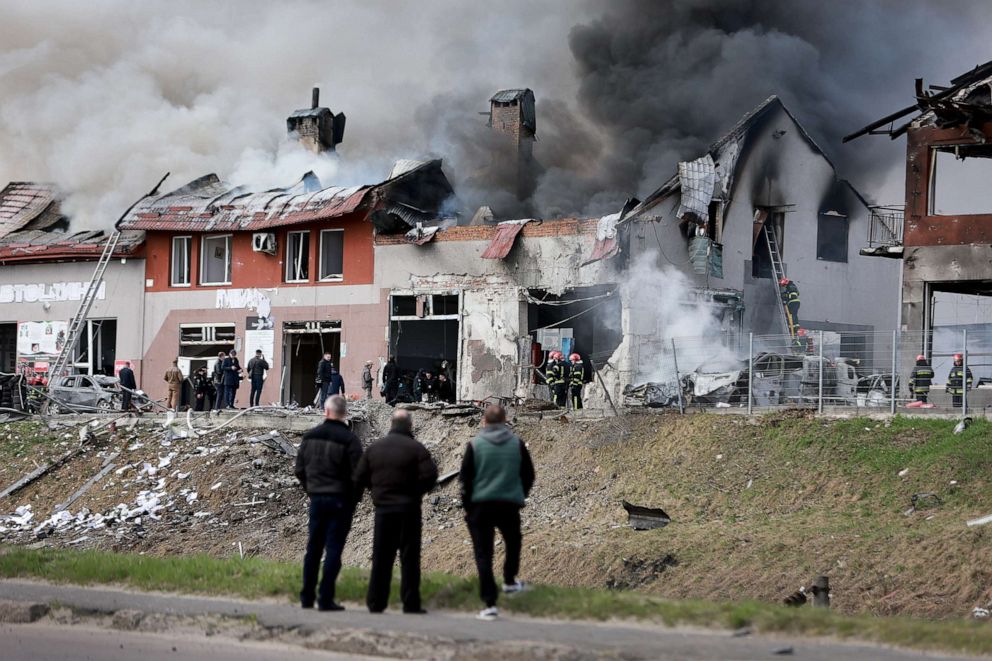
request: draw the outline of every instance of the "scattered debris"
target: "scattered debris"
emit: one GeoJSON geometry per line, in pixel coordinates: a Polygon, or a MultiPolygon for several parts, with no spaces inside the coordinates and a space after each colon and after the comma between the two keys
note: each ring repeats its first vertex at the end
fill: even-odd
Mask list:
{"type": "Polygon", "coordinates": [[[906,468],[900,471],[896,474],[900,477],[905,477],[908,473],[910,468],[906,468]]]}
{"type": "Polygon", "coordinates": [[[963,433],[972,422],[972,417],[965,417],[954,427],[953,434],[959,434],[963,433]]]}
{"type": "Polygon", "coordinates": [[[967,527],[972,527],[984,525],[992,523],[992,514],[979,518],[970,520],[966,522],[967,527]]]}
{"type": "Polygon", "coordinates": [[[287,440],[276,430],[272,430],[269,434],[253,437],[247,439],[249,443],[260,443],[292,458],[296,458],[297,448],[287,440]]]}
{"type": "Polygon", "coordinates": [[[635,530],[647,530],[666,527],[671,521],[670,517],[661,508],[651,508],[634,505],[623,499],[622,505],[628,514],[628,524],[635,530]]]}
{"type": "Polygon", "coordinates": [[[916,493],[911,496],[911,508],[904,513],[908,517],[919,510],[935,508],[943,503],[938,494],[927,492],[920,493],[916,493]]]}
{"type": "Polygon", "coordinates": [[[989,608],[975,607],[972,612],[973,618],[978,619],[988,619],[992,613],[989,608]]]}
{"type": "MultiPolygon", "coordinates": [[[[55,513],[66,509],[88,491],[92,486],[98,482],[112,470],[116,467],[112,462],[104,465],[102,469],[85,483],[65,501],[55,506],[55,513]]],[[[117,452],[110,456],[116,459],[117,452]]]]}
{"type": "Polygon", "coordinates": [[[772,650],[772,653],[776,655],[790,655],[794,654],[794,648],[791,646],[787,646],[778,648],[772,650]]]}
{"type": "Polygon", "coordinates": [[[807,603],[806,588],[802,586],[796,591],[785,598],[783,600],[784,605],[794,607],[799,607],[807,603]]]}

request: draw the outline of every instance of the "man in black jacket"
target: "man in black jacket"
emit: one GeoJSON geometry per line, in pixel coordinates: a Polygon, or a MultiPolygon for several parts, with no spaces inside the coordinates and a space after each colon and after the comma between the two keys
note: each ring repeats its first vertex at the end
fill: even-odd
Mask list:
{"type": "Polygon", "coordinates": [[[248,374],[251,383],[250,400],[249,407],[255,407],[260,405],[260,399],[265,377],[265,372],[271,369],[260,349],[255,351],[255,357],[250,360],[247,367],[248,374]]]}
{"type": "Polygon", "coordinates": [[[129,360],[119,372],[119,382],[122,389],[122,401],[121,410],[125,412],[131,410],[132,391],[137,389],[136,379],[129,360]]]}
{"type": "Polygon", "coordinates": [[[325,352],[317,367],[317,380],[320,389],[318,407],[323,409],[325,402],[329,395],[333,374],[334,372],[331,352],[325,352]]]}
{"type": "Polygon", "coordinates": [[[395,359],[396,358],[390,357],[383,369],[382,381],[384,385],[383,396],[387,403],[392,405],[395,401],[397,396],[399,385],[399,374],[395,359]]]}
{"type": "Polygon", "coordinates": [[[498,595],[492,565],[493,561],[495,530],[499,530],[504,540],[503,593],[518,592],[525,589],[525,585],[517,579],[522,541],[520,511],[534,483],[534,468],[526,446],[507,426],[505,409],[498,405],[490,405],[485,409],[482,430],[466,447],[459,476],[462,486],[462,500],[472,541],[480,584],[480,595],[486,607],[478,615],[478,619],[493,620],[498,619],[497,599],[498,595]]]}
{"type": "Polygon", "coordinates": [[[341,565],[341,556],[351,526],[355,503],[360,493],[353,483],[352,476],[362,455],[361,442],[345,423],[347,416],[347,402],[343,396],[328,397],[325,407],[325,422],[305,433],[296,455],[295,474],[309,497],[309,534],[303,569],[303,587],[300,594],[302,608],[312,608],[316,599],[320,610],[331,611],[344,610],[335,600],[335,584],[341,565]],[[318,592],[317,586],[321,555],[325,552],[323,573],[318,592]]]}
{"type": "Polygon", "coordinates": [[[438,475],[437,467],[427,449],[414,438],[412,418],[409,411],[400,409],[392,413],[390,433],[370,446],[362,456],[355,473],[355,483],[359,490],[370,489],[375,507],[372,565],[366,603],[370,612],[381,613],[387,607],[394,561],[399,550],[401,565],[401,580],[400,593],[404,613],[422,614],[420,591],[420,562],[422,523],[421,514],[421,498],[435,485],[438,475]]]}

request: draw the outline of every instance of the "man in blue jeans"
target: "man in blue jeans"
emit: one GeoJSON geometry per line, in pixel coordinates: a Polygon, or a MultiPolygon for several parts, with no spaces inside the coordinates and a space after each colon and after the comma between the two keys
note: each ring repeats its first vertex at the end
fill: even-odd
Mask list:
{"type": "Polygon", "coordinates": [[[313,608],[315,601],[321,611],[339,611],[345,609],[335,601],[336,580],[341,567],[341,556],[351,525],[355,504],[360,494],[353,481],[352,476],[362,455],[361,441],[347,426],[347,403],[344,397],[337,395],[328,398],[325,403],[325,421],[304,434],[296,456],[295,473],[310,500],[308,529],[309,533],[303,568],[303,585],[300,595],[301,607],[313,608]],[[323,574],[318,585],[318,576],[322,554],[324,555],[323,574]]]}

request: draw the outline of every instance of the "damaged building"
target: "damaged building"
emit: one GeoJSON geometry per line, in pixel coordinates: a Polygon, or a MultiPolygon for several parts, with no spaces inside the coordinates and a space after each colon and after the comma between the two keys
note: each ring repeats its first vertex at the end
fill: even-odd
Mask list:
{"type": "MultiPolygon", "coordinates": [[[[0,193],[0,372],[25,374],[31,383],[46,383],[49,366],[62,349],[71,319],[87,289],[107,239],[104,231],[74,231],[62,211],[60,194],[52,184],[28,182],[10,182],[0,193]]],[[[141,232],[128,232],[122,235],[96,295],[93,307],[70,361],[73,371],[80,374],[114,374],[127,359],[135,361],[135,370],[140,373],[141,310],[134,310],[134,301],[141,301],[144,270],[143,236],[141,232]]]]}
{"type": "MultiPolygon", "coordinates": [[[[987,184],[992,174],[992,61],[950,80],[950,85],[925,88],[922,79],[915,80],[915,103],[878,120],[845,138],[845,142],[869,134],[884,134],[896,139],[906,135],[905,190],[904,205],[879,208],[874,215],[863,254],[902,264],[901,329],[914,335],[914,343],[901,359],[904,365],[912,364],[912,354],[921,353],[927,356],[941,376],[950,368],[950,355],[962,351],[962,330],[975,331],[973,340],[986,345],[992,322],[992,191],[987,184]]],[[[974,361],[976,377],[992,375],[984,361],[974,361]]],[[[985,354],[992,349],[982,345],[985,354]]]]}

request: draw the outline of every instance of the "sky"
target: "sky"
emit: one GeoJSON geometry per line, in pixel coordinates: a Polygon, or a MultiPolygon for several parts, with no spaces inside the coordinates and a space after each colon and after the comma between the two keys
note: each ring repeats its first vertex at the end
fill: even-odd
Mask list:
{"type": "Polygon", "coordinates": [[[590,0],[506,1],[497,4],[448,1],[256,1],[6,1],[0,31],[0,181],[54,181],[67,195],[66,207],[76,228],[109,227],[132,201],[170,171],[166,191],[212,171],[231,183],[262,187],[291,184],[313,169],[327,186],[380,182],[400,158],[442,158],[467,216],[483,203],[505,216],[599,215],[617,210],[627,196],[644,196],[668,179],[679,159],[692,158],[769,94],[778,94],[851,181],[873,202],[901,202],[904,143],[873,136],[842,146],[839,137],[912,102],[913,78],[939,84],[992,57],[982,26],[992,20],[992,3],[964,0],[786,1],[695,0],[594,2],[590,0]],[[519,87],[533,88],[537,99],[537,158],[543,167],[531,199],[516,201],[504,176],[491,168],[493,135],[482,116],[494,91],[519,87]],[[321,103],[348,116],[345,135],[336,158],[312,156],[286,137],[285,116],[307,105],[314,85],[321,87],[321,103]]]}

